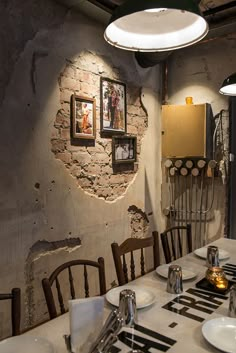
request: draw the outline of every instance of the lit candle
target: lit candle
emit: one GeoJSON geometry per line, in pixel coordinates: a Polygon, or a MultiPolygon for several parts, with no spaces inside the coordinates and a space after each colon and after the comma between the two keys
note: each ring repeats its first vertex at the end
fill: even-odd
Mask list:
{"type": "Polygon", "coordinates": [[[226,289],[227,288],[227,284],[226,281],[222,280],[217,281],[215,282],[215,286],[220,289],[226,289]]]}

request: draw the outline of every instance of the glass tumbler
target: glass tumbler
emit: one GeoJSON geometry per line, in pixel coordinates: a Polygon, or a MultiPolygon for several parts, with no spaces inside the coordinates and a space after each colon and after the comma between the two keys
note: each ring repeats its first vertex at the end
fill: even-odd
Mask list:
{"type": "Polygon", "coordinates": [[[137,317],[136,300],[136,296],[134,291],[130,289],[126,289],[120,292],[119,303],[119,310],[124,321],[124,325],[127,327],[134,327],[134,325],[137,321],[137,317]]]}
{"type": "Polygon", "coordinates": [[[209,246],[207,247],[207,251],[206,266],[209,267],[219,267],[219,250],[217,246],[209,246]]]}

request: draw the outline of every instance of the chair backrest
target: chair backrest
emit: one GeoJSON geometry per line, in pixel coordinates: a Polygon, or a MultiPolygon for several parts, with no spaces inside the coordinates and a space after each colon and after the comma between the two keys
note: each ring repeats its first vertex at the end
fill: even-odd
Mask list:
{"type": "Polygon", "coordinates": [[[73,260],[65,263],[56,268],[49,278],[43,278],[42,283],[49,314],[51,320],[61,314],[62,314],[69,310],[65,306],[63,297],[70,296],[69,299],[73,299],[78,298],[78,293],[76,296],[76,287],[82,289],[84,292],[84,297],[90,297],[90,289],[89,282],[89,272],[95,269],[95,271],[98,275],[100,291],[99,295],[104,295],[106,292],[106,283],[105,274],[104,259],[101,257],[99,257],[97,262],[89,260],[73,260]],[[80,277],[77,272],[77,280],[75,284],[73,276],[75,274],[76,270],[82,272],[82,279],[83,280],[79,281],[78,277],[80,277]],[[62,271],[64,276],[65,274],[67,278],[65,285],[65,279],[63,280],[63,289],[66,284],[66,293],[62,288],[62,271]],[[60,314],[57,313],[57,309],[55,297],[57,297],[57,301],[59,305],[60,310],[60,314]],[[68,295],[68,289],[70,293],[68,295]]]}
{"type": "Polygon", "coordinates": [[[192,241],[191,226],[192,225],[188,224],[185,226],[175,226],[167,229],[162,233],[161,234],[161,240],[166,263],[170,263],[170,262],[179,258],[188,253],[192,252],[192,241]]]}
{"type": "Polygon", "coordinates": [[[15,336],[20,334],[20,330],[21,310],[21,292],[20,288],[13,288],[11,292],[12,293],[4,294],[0,294],[0,300],[11,300],[11,314],[12,332],[12,336],[15,336]]]}
{"type": "Polygon", "coordinates": [[[146,273],[156,268],[159,264],[159,247],[158,232],[154,231],[151,237],[145,238],[130,238],[126,239],[123,243],[119,245],[115,242],[111,244],[112,251],[116,272],[119,285],[123,285],[136,278],[142,276],[146,273]],[[145,269],[145,260],[144,249],[152,246],[153,256],[153,267],[148,270],[145,269]],[[135,270],[135,257],[137,258],[136,252],[140,253],[139,254],[140,268],[138,275],[136,275],[135,270]],[[128,258],[129,256],[130,267],[130,279],[129,276],[129,272],[127,264],[128,258]]]}

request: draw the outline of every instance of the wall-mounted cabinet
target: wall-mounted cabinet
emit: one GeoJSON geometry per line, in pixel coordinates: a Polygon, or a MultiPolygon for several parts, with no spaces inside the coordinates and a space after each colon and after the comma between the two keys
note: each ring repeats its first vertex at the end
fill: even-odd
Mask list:
{"type": "Polygon", "coordinates": [[[191,157],[212,158],[212,135],[211,131],[212,113],[210,104],[204,104],[169,105],[162,105],[162,156],[165,158],[178,158],[191,157]]]}

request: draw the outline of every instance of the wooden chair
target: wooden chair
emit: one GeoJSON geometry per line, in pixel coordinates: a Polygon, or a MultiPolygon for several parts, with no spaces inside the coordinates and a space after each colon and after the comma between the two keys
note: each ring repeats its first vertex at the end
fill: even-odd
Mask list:
{"type": "Polygon", "coordinates": [[[126,256],[130,258],[130,273],[131,281],[138,277],[142,276],[146,273],[145,268],[144,249],[152,246],[153,256],[153,267],[149,269],[148,273],[149,272],[154,269],[159,265],[159,245],[158,234],[155,230],[151,237],[139,239],[135,238],[130,238],[126,239],[123,243],[119,245],[115,242],[111,244],[112,251],[116,272],[119,285],[123,285],[129,282],[129,277],[128,273],[127,260],[126,256]],[[138,276],[136,276],[135,271],[135,257],[134,252],[140,252],[140,264],[141,270],[138,276]]]}
{"type": "Polygon", "coordinates": [[[60,308],[60,313],[62,314],[69,310],[65,308],[64,302],[64,298],[68,292],[67,288],[69,287],[70,295],[69,299],[75,299],[76,297],[74,280],[73,275],[76,269],[82,271],[83,280],[81,281],[83,284],[82,288],[78,280],[80,290],[81,288],[84,292],[86,298],[90,296],[89,281],[89,271],[96,269],[94,272],[98,274],[99,283],[100,291],[100,295],[104,295],[106,292],[106,285],[105,274],[104,259],[101,257],[99,257],[97,262],[88,260],[75,260],[67,262],[63,264],[56,268],[49,278],[43,278],[42,283],[49,314],[51,320],[52,319],[58,316],[56,305],[56,301],[54,300],[53,289],[56,297],[57,296],[58,303],[60,308]],[[62,280],[62,273],[66,278],[66,282],[62,280]],[[63,292],[62,288],[62,283],[67,290],[63,292]],[[78,266],[77,269],[73,267],[78,266]],[[72,267],[74,272],[72,274],[72,267]]]}
{"type": "Polygon", "coordinates": [[[166,263],[168,263],[181,257],[185,254],[192,252],[192,242],[191,225],[187,223],[187,226],[176,226],[169,228],[162,233],[161,234],[161,240],[166,263]]]}
{"type": "Polygon", "coordinates": [[[15,336],[20,334],[20,330],[21,310],[21,292],[20,288],[13,288],[11,292],[12,293],[4,294],[0,294],[0,300],[11,300],[11,310],[12,336],[15,336]]]}

